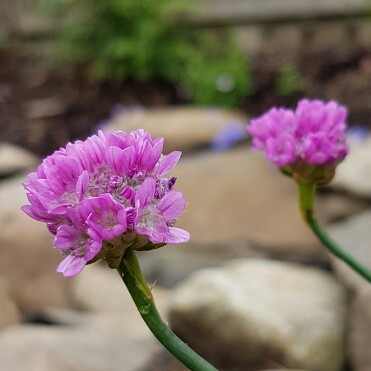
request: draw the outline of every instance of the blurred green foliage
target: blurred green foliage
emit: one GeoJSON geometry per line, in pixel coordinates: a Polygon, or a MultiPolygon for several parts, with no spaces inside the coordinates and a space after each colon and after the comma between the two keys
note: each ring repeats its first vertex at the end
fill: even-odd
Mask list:
{"type": "Polygon", "coordinates": [[[280,95],[286,96],[299,91],[303,90],[305,85],[305,80],[301,72],[298,67],[295,63],[287,63],[279,70],[276,76],[276,92],[280,95]]]}
{"type": "Polygon", "coordinates": [[[175,22],[171,15],[194,11],[193,6],[186,0],[42,0],[44,6],[60,19],[60,27],[57,33],[58,51],[57,57],[59,61],[83,63],[88,66],[88,72],[93,79],[107,81],[121,81],[128,78],[142,81],[153,77],[164,79],[180,87],[192,102],[203,104],[216,104],[226,106],[234,106],[250,92],[250,76],[246,59],[242,52],[238,50],[230,33],[226,31],[218,32],[196,28],[175,22]]]}

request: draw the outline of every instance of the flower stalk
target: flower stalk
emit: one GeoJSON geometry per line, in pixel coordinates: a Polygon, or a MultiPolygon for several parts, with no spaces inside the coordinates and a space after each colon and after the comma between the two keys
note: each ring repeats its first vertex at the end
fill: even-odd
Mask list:
{"type": "Polygon", "coordinates": [[[308,225],[319,240],[330,252],[341,260],[369,282],[371,282],[371,271],[352,256],[343,250],[339,245],[335,243],[317,221],[314,216],[314,210],[313,203],[314,205],[315,188],[316,188],[314,184],[298,184],[298,192],[300,209],[304,220],[308,225]]]}
{"type": "Polygon", "coordinates": [[[217,371],[217,369],[210,364],[195,352],[174,333],[162,319],[156,308],[152,293],[143,275],[134,250],[128,249],[125,254],[122,261],[117,269],[131,296],[141,316],[153,334],[167,350],[192,371],[217,371]]]}

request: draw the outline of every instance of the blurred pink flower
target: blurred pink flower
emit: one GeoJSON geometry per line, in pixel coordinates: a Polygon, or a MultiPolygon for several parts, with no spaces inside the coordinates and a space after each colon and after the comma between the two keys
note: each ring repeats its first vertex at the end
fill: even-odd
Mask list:
{"type": "Polygon", "coordinates": [[[295,111],[282,108],[272,108],[266,113],[259,117],[252,120],[247,128],[253,139],[253,148],[265,151],[267,158],[279,167],[302,163],[312,165],[331,165],[341,161],[348,154],[348,148],[346,142],[346,124],[347,112],[346,108],[333,101],[326,103],[322,101],[304,99],[298,102],[295,111]]]}

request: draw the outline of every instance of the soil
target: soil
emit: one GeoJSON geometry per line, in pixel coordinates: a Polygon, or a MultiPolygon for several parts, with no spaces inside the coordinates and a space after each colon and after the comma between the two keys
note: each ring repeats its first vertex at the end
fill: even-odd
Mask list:
{"type": "Polygon", "coordinates": [[[39,67],[36,60],[30,60],[24,56],[20,56],[14,49],[0,50],[0,141],[5,141],[20,145],[42,156],[49,154],[69,141],[84,139],[121,107],[136,105],[151,106],[162,106],[180,103],[174,87],[163,81],[155,80],[140,82],[126,81],[122,83],[113,84],[92,82],[84,76],[84,67],[80,66],[74,70],[68,69],[61,71],[57,69],[50,70],[44,66],[39,67]]]}
{"type": "MultiPolygon", "coordinates": [[[[49,154],[69,141],[84,138],[92,133],[103,121],[108,119],[118,108],[132,105],[155,106],[162,106],[187,103],[177,93],[177,88],[163,81],[155,80],[140,82],[127,81],[115,84],[91,82],[85,75],[83,66],[72,69],[51,69],[41,65],[38,60],[19,52],[19,49],[9,47],[0,51],[0,141],[7,141],[24,147],[42,156],[49,154]]],[[[252,116],[260,114],[273,105],[295,106],[298,99],[304,96],[338,100],[350,108],[350,124],[360,124],[371,128],[371,108],[369,101],[371,94],[371,50],[356,49],[340,57],[335,53],[327,53],[320,55],[307,51],[299,56],[297,63],[302,73],[305,83],[301,89],[288,95],[278,95],[275,86],[277,68],[268,56],[262,55],[252,71],[254,79],[254,92],[244,100],[238,108],[252,116]]]]}

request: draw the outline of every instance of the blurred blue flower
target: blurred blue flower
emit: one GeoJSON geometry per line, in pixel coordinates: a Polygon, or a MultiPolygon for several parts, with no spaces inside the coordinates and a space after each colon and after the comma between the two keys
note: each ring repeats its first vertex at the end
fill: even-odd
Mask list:
{"type": "Polygon", "coordinates": [[[350,138],[355,140],[359,142],[362,142],[366,140],[370,133],[369,129],[366,127],[362,125],[355,125],[353,126],[348,128],[347,132],[347,136],[350,138]]]}
{"type": "Polygon", "coordinates": [[[246,124],[239,122],[231,122],[224,127],[213,139],[212,144],[212,149],[216,151],[223,151],[227,150],[231,148],[236,144],[244,140],[249,136],[246,130],[246,124]]]}

